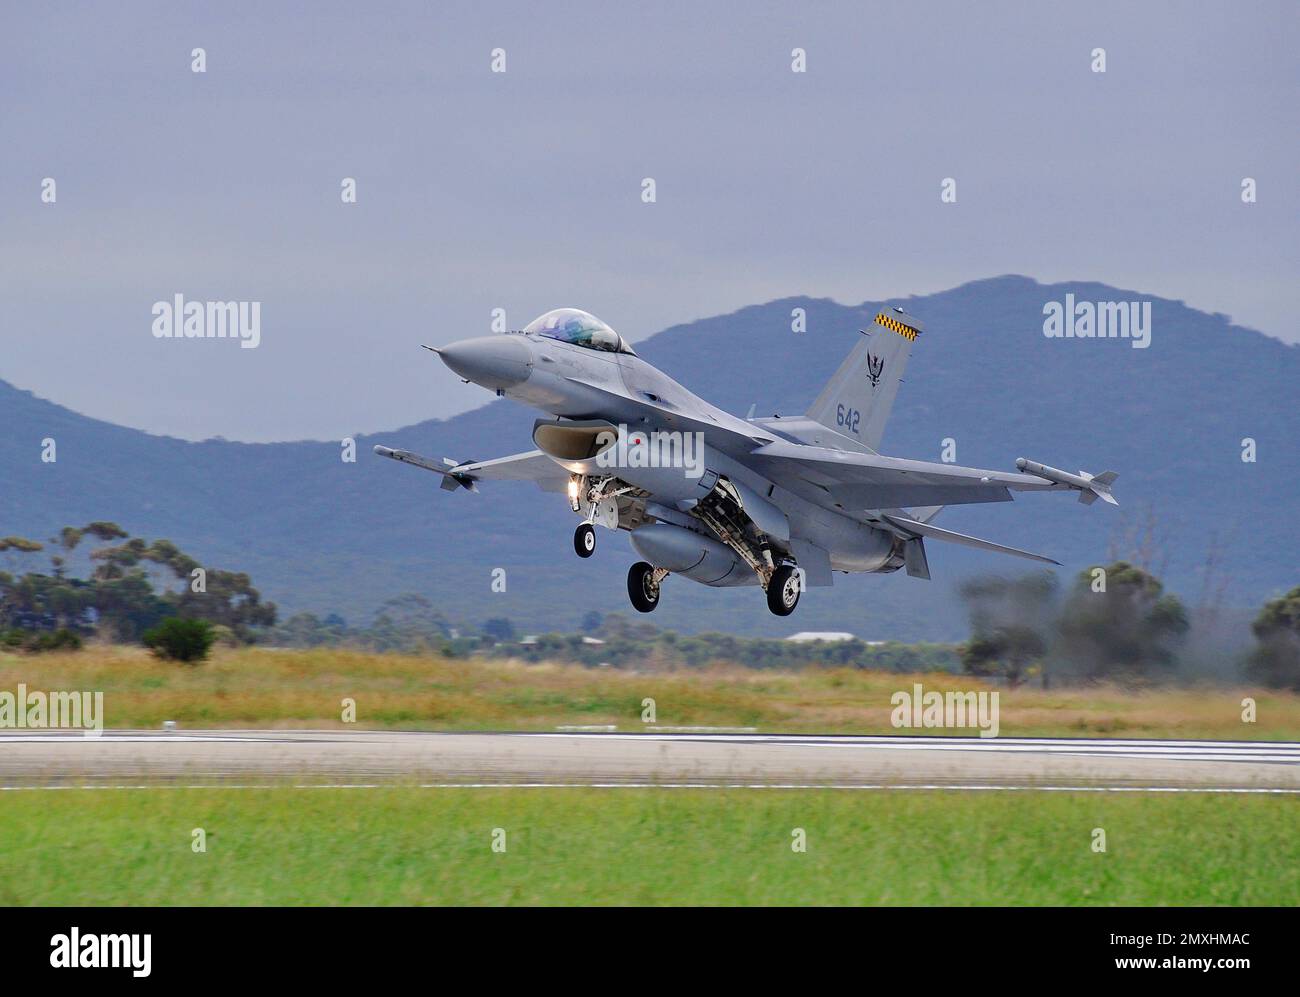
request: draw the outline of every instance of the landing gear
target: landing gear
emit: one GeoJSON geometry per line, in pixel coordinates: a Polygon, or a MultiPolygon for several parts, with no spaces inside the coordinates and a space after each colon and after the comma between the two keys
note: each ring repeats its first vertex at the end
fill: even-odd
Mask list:
{"type": "Polygon", "coordinates": [[[595,550],[596,542],[594,527],[589,523],[583,523],[576,530],[574,536],[574,545],[575,551],[579,557],[586,558],[590,557],[595,550]]]}
{"type": "Polygon", "coordinates": [[[627,582],[628,592],[633,607],[638,611],[644,613],[652,612],[659,603],[662,579],[668,573],[656,568],[646,562],[636,562],[629,570],[627,582]]]}
{"type": "Polygon", "coordinates": [[[767,587],[767,600],[770,611],[779,616],[789,616],[798,604],[802,587],[802,576],[794,565],[784,564],[775,569],[767,587]]]}

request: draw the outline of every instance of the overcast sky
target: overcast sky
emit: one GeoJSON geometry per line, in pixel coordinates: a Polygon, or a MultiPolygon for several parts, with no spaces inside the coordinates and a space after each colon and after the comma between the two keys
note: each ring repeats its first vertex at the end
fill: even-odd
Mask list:
{"type": "Polygon", "coordinates": [[[491,309],[503,307],[513,328],[557,304],[592,310],[633,341],[673,324],[796,293],[855,302],[939,290],[972,279],[1016,271],[1045,281],[1096,280],[1172,298],[1296,342],[1300,4],[1270,3],[562,4],[165,4],[5,4],[0,27],[0,378],[92,416],[178,437],[260,440],[327,438],[384,429],[482,404],[486,394],[457,381],[417,345],[488,333],[491,309]],[[179,292],[190,299],[261,301],[261,345],[154,338],[151,307],[179,292]],[[1258,204],[1241,203],[1242,177],[1258,181],[1258,204]],[[341,203],[342,178],[357,178],[357,204],[341,203]],[[957,203],[940,203],[943,178],[957,179],[957,203]],[[657,181],[657,203],[641,203],[643,177],[657,181]],[[807,72],[791,72],[793,48],[806,49],[807,72]],[[491,73],[492,49],[506,50],[506,73],[491,73]],[[56,203],[41,203],[44,177],[56,179],[56,203]],[[191,72],[193,48],[206,50],[206,73],[191,72]],[[1106,73],[1092,72],[1092,49],[1106,49],[1106,73]]]}

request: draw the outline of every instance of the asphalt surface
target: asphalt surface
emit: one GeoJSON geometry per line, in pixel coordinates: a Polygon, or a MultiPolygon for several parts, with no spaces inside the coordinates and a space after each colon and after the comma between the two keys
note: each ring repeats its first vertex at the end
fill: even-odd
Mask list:
{"type": "Polygon", "coordinates": [[[106,732],[96,737],[74,732],[10,731],[0,732],[0,787],[7,789],[150,785],[233,785],[360,786],[390,783],[434,785],[764,786],[870,788],[941,787],[973,789],[1057,789],[1279,792],[1300,793],[1300,743],[1083,739],[960,738],[677,733],[440,733],[357,731],[310,731],[106,732]]]}

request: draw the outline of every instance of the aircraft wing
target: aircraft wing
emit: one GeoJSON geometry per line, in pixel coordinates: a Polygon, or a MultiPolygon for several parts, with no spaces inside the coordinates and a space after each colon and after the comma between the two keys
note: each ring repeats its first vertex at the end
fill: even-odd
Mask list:
{"type": "Polygon", "coordinates": [[[879,509],[1011,501],[1011,491],[1064,490],[1069,486],[1024,473],[1002,472],[802,445],[781,441],[759,447],[748,454],[745,460],[772,480],[785,486],[807,483],[826,492],[835,504],[847,510],[879,509]]]}
{"type": "Polygon", "coordinates": [[[566,492],[570,474],[540,450],[536,450],[485,461],[456,462],[445,458],[441,465],[430,458],[408,451],[375,446],[373,451],[378,455],[430,470],[443,476],[442,487],[450,491],[462,487],[477,492],[476,482],[480,480],[499,480],[534,481],[543,491],[566,492]]]}

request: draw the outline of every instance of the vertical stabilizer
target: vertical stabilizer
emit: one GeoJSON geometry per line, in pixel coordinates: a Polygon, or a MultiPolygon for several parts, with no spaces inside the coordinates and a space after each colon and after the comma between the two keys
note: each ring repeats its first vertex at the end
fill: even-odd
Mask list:
{"type": "Polygon", "coordinates": [[[872,450],[877,450],[907,364],[913,343],[924,330],[919,321],[896,307],[879,311],[870,329],[862,330],[863,335],[808,410],[808,417],[843,435],[856,439],[872,450]]]}

